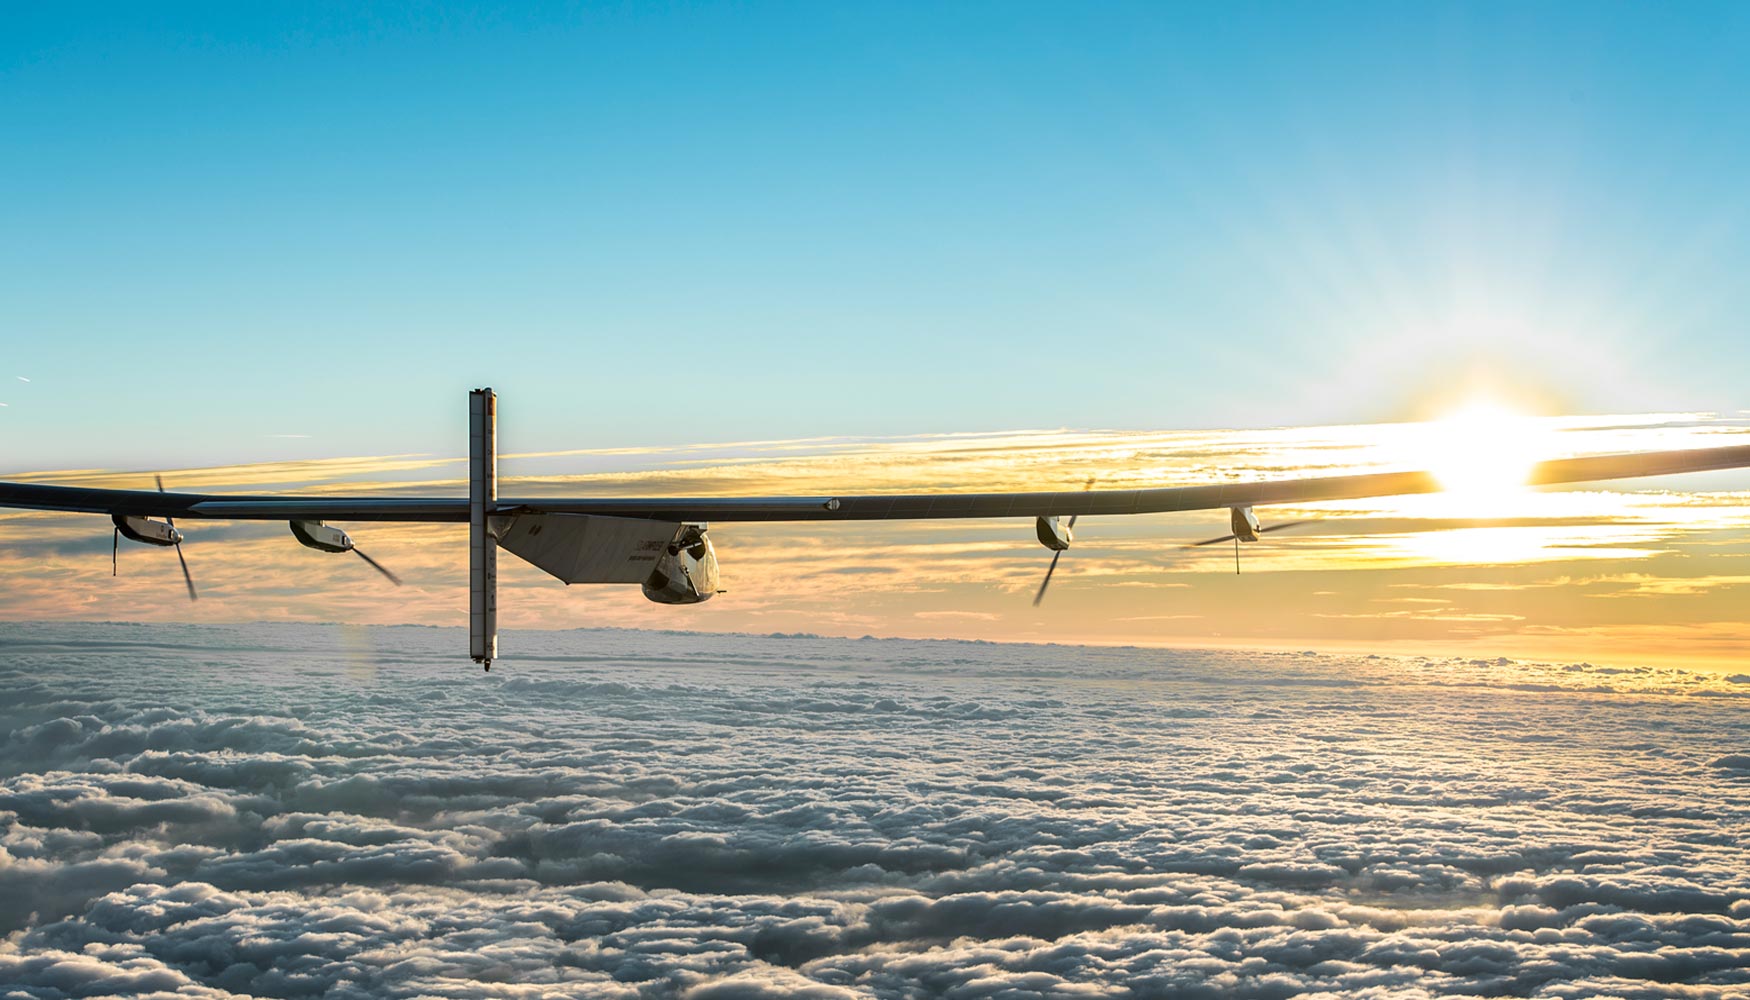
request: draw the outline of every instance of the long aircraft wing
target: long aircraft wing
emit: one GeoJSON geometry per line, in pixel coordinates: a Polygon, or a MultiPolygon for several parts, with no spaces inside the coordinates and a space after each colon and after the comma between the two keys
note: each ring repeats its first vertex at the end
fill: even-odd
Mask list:
{"type": "MultiPolygon", "coordinates": [[[[674,498],[499,498],[492,514],[554,513],[603,515],[671,521],[827,521],[1120,515],[1303,503],[1438,492],[1443,488],[1432,472],[1409,471],[1151,489],[1000,493],[674,498]]],[[[468,522],[467,498],[249,496],[97,489],[0,482],[0,507],[132,516],[233,520],[328,520],[422,522],[468,522]]],[[[1527,484],[1539,486],[1609,481],[1750,467],[1750,444],[1723,447],[1555,459],[1536,465],[1527,484]]]]}

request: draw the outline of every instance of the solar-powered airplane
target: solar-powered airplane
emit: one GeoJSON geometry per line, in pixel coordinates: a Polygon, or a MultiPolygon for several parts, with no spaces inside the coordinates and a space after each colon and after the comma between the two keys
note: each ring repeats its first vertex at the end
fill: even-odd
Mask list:
{"type": "MultiPolygon", "coordinates": [[[[648,600],[666,604],[698,604],[719,593],[719,568],[707,526],[714,521],[827,521],[972,518],[1034,518],[1037,539],[1055,554],[1034,603],[1044,594],[1078,517],[1228,509],[1231,533],[1209,542],[1256,542],[1262,533],[1292,525],[1261,526],[1253,507],[1439,492],[1444,488],[1432,471],[1395,472],[1153,489],[1048,492],[689,498],[499,498],[496,472],[496,395],[487,387],[470,393],[469,494],[466,498],[235,496],[164,492],[117,490],[0,483],[0,507],[110,515],[117,538],[178,549],[184,537],[174,520],[286,520],[300,544],[329,553],[355,552],[393,581],[395,576],[357,549],[350,535],[327,521],[466,522],[470,529],[470,655],[488,671],[497,655],[496,549],[504,548],[565,583],[639,584],[648,600]]],[[[1750,445],[1554,459],[1534,465],[1525,483],[1536,487],[1750,467],[1750,445]]],[[[181,563],[190,598],[197,596],[185,560],[181,563]]]]}

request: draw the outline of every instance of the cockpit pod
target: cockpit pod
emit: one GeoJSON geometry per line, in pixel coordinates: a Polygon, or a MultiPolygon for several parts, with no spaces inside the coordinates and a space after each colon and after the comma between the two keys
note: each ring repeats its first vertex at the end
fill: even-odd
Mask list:
{"type": "Polygon", "coordinates": [[[650,601],[663,604],[695,604],[708,600],[718,592],[719,570],[714,548],[706,533],[707,527],[702,524],[683,524],[674,539],[667,545],[650,574],[642,584],[643,595],[650,601]]]}

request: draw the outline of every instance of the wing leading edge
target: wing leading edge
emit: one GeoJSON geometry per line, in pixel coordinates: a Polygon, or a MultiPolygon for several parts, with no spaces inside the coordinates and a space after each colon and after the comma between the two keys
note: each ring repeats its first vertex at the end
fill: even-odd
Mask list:
{"type": "MultiPolygon", "coordinates": [[[[527,513],[592,514],[686,522],[834,521],[1124,515],[1333,501],[1439,492],[1443,488],[1432,472],[1408,471],[1150,489],[995,493],[686,498],[499,498],[491,511],[496,515],[527,513]]],[[[0,507],[145,517],[236,520],[325,520],[463,523],[469,521],[468,498],[245,496],[97,489],[0,482],[0,507]]],[[[1528,479],[1529,486],[1545,486],[1664,476],[1750,467],[1750,445],[1557,459],[1537,464],[1528,479]]]]}

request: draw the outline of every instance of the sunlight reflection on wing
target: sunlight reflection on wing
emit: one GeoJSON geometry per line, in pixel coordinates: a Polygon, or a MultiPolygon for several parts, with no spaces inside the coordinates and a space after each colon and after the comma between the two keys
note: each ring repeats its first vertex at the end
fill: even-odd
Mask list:
{"type": "Polygon", "coordinates": [[[1511,502],[1524,492],[1533,467],[1553,450],[1544,425],[1486,399],[1474,401],[1457,411],[1427,425],[1426,455],[1428,463],[1448,494],[1468,502],[1498,505],[1511,502]]]}

